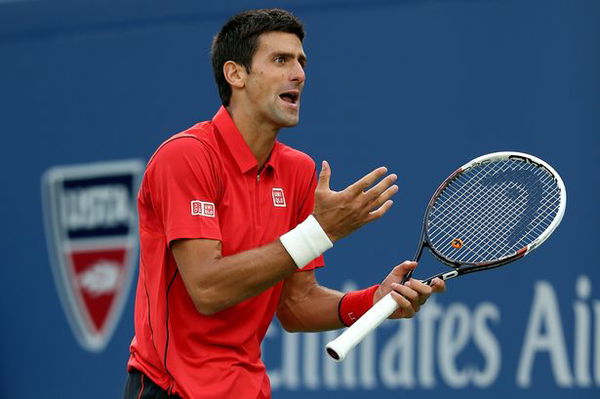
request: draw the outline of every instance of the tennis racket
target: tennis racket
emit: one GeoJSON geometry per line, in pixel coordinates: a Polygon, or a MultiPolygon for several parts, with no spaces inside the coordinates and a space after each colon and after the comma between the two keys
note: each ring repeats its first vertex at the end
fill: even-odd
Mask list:
{"type": "MultiPolygon", "coordinates": [[[[524,257],[546,240],[560,223],[566,208],[566,193],[564,183],[556,171],[544,161],[528,154],[516,152],[497,152],[478,157],[456,170],[438,187],[428,204],[424,217],[421,237],[414,260],[419,261],[425,247],[441,262],[454,268],[423,280],[428,285],[436,277],[444,280],[479,271],[495,268],[524,257]]],[[[335,361],[342,361],[350,351],[394,312],[398,307],[389,293],[338,337],[326,345],[327,352],[335,361]]],[[[411,277],[412,272],[404,277],[402,284],[411,277]]]]}

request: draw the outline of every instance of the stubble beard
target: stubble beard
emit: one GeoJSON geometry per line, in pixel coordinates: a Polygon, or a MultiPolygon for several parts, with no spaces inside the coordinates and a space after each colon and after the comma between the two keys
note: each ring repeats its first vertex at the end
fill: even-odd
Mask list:
{"type": "MultiPolygon", "coordinates": [[[[272,104],[269,114],[271,115],[271,119],[274,123],[274,124],[280,128],[287,128],[296,126],[299,122],[299,109],[296,113],[287,111],[279,104],[272,104]]],[[[280,101],[279,99],[275,101],[280,101]]]]}

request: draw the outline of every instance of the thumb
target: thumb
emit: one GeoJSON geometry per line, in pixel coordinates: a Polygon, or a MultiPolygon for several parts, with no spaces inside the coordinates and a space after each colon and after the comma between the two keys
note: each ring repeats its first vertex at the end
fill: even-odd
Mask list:
{"type": "Polygon", "coordinates": [[[408,273],[412,273],[412,271],[416,268],[417,264],[417,262],[411,261],[405,261],[400,264],[394,267],[390,274],[392,274],[396,279],[400,280],[405,277],[408,273]]]}
{"type": "Polygon", "coordinates": [[[331,170],[329,165],[327,161],[323,161],[321,170],[319,174],[318,182],[317,187],[319,189],[330,189],[330,182],[331,170]]]}

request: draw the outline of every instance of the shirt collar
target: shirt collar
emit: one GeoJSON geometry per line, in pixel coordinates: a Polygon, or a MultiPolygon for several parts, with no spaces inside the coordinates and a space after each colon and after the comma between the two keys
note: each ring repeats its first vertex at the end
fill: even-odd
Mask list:
{"type": "MultiPolygon", "coordinates": [[[[215,115],[212,120],[237,164],[241,172],[245,173],[252,169],[257,167],[258,163],[254,155],[235,124],[227,110],[224,106],[221,106],[215,115]]],[[[274,168],[277,160],[277,155],[279,151],[280,143],[275,141],[273,148],[265,166],[266,167],[274,168]]]]}
{"type": "Polygon", "coordinates": [[[279,153],[281,144],[276,140],[272,149],[269,157],[266,162],[264,166],[264,168],[270,168],[275,169],[275,166],[277,163],[279,153]]]}

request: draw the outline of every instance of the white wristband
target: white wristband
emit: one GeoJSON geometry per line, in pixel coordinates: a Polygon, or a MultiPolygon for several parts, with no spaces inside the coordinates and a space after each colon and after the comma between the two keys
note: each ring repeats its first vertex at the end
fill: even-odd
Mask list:
{"type": "Polygon", "coordinates": [[[294,261],[299,269],[307,265],[307,264],[333,246],[329,238],[313,215],[309,215],[302,223],[298,224],[295,228],[281,236],[280,240],[283,245],[294,261]]]}

